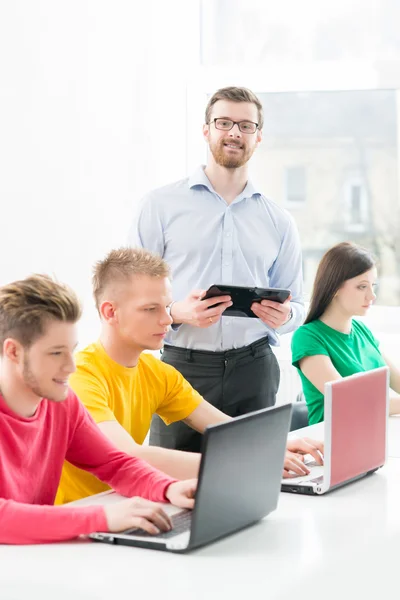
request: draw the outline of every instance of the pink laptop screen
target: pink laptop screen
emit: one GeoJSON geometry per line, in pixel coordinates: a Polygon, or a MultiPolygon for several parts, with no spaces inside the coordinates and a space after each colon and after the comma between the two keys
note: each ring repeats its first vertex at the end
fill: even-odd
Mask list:
{"type": "Polygon", "coordinates": [[[335,485],[383,465],[386,457],[387,399],[387,368],[380,368],[346,378],[332,383],[331,455],[331,486],[335,485]]]}

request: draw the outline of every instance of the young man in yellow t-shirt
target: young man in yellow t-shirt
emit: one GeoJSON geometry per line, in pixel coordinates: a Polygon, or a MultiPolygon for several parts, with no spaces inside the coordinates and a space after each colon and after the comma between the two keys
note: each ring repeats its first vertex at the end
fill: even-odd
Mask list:
{"type": "MultiPolygon", "coordinates": [[[[76,355],[76,372],[70,376],[69,384],[89,411],[103,433],[122,451],[141,458],[170,475],[182,479],[197,476],[200,458],[199,454],[146,445],[142,445],[149,430],[153,414],[158,414],[167,424],[181,421],[201,433],[209,425],[231,419],[202,398],[175,368],[161,361],[143,350],[159,350],[172,320],[169,314],[171,295],[168,265],[157,255],[142,249],[122,248],[110,252],[106,258],[95,265],[93,280],[93,293],[102,324],[100,339],[76,355]]],[[[65,462],[57,498],[58,503],[67,502],[104,491],[109,488],[90,474],[65,462]]],[[[284,472],[303,474],[308,472],[297,453],[311,453],[318,461],[323,445],[309,441],[298,440],[289,443],[284,472]]]]}

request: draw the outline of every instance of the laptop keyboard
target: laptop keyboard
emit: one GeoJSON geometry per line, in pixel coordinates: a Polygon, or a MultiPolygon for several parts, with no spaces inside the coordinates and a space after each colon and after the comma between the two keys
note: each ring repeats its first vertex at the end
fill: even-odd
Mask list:
{"type": "Polygon", "coordinates": [[[172,529],[169,531],[154,535],[147,532],[142,529],[138,528],[134,528],[121,532],[126,535],[131,535],[145,537],[155,537],[165,539],[170,538],[190,530],[191,525],[192,513],[191,511],[184,511],[171,516],[172,525],[172,529]]]}
{"type": "Polygon", "coordinates": [[[309,480],[312,483],[319,484],[323,483],[324,477],[322,476],[318,476],[320,477],[317,477],[313,479],[309,480]]]}
{"type": "Polygon", "coordinates": [[[320,466],[319,465],[314,458],[313,460],[307,461],[305,461],[305,464],[308,468],[320,466]]]}

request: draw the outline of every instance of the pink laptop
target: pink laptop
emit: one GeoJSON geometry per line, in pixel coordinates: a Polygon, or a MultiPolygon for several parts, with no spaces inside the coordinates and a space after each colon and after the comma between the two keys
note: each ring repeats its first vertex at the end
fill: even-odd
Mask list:
{"type": "MultiPolygon", "coordinates": [[[[375,471],[384,465],[387,455],[387,434],[389,407],[389,367],[382,367],[369,371],[360,373],[325,384],[324,397],[324,409],[325,419],[323,424],[325,453],[324,458],[324,466],[319,466],[314,463],[306,463],[310,469],[310,475],[289,479],[282,479],[281,491],[304,494],[323,494],[333,489],[356,480],[375,471]]],[[[310,430],[309,437],[313,435],[310,430]]]]}

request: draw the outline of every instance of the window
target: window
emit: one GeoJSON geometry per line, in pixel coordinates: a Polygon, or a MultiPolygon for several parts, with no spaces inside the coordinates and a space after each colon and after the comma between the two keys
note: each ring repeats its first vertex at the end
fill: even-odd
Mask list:
{"type": "Polygon", "coordinates": [[[344,190],[344,209],[343,214],[345,231],[349,233],[368,233],[369,228],[367,194],[361,176],[353,176],[347,179],[344,190]]]}
{"type": "Polygon", "coordinates": [[[400,280],[396,265],[398,261],[399,202],[398,115],[400,94],[393,90],[353,90],[347,91],[263,93],[257,90],[264,108],[265,120],[262,142],[251,159],[251,169],[265,194],[291,212],[298,228],[304,255],[317,257],[317,261],[308,263],[305,284],[306,297],[310,294],[318,262],[326,250],[341,241],[353,241],[371,250],[380,263],[380,284],[378,301],[387,304],[397,304],[400,299],[400,287],[392,283],[400,280]]]}

